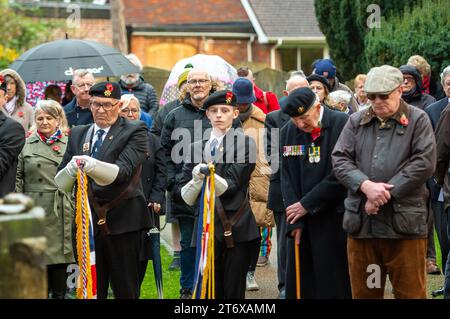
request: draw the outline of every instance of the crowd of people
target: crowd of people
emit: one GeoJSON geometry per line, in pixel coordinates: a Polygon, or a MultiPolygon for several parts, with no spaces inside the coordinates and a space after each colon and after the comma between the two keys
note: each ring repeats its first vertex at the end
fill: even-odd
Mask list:
{"type": "MultiPolygon", "coordinates": [[[[267,266],[272,248],[272,233],[276,230],[278,298],[383,298],[388,275],[396,298],[426,298],[426,275],[442,273],[437,265],[434,236],[436,230],[440,246],[445,279],[443,290],[445,298],[450,298],[450,174],[449,170],[450,156],[450,65],[441,72],[442,97],[432,88],[430,65],[420,56],[413,56],[401,67],[382,65],[355,77],[353,91],[338,80],[336,67],[330,58],[314,61],[312,74],[306,75],[300,70],[291,73],[280,99],[273,92],[266,92],[257,86],[251,69],[244,67],[237,69],[237,78],[229,89],[203,69],[189,63],[178,77],[179,98],[159,107],[154,89],[139,73],[122,75],[119,82],[99,81],[87,70],[75,70],[72,81],[63,88],[54,82],[41,86],[43,99],[32,105],[26,102],[26,86],[19,73],[9,69],[0,71],[0,198],[13,191],[27,194],[45,209],[46,260],[49,298],[67,299],[67,267],[76,260],[74,220],[77,170],[82,169],[87,175],[95,242],[98,298],[138,298],[151,254],[149,229],[159,225],[160,214],[171,224],[174,255],[170,269],[180,271],[180,299],[193,298],[199,216],[200,194],[208,163],[214,163],[216,188],[214,261],[215,269],[215,297],[221,299],[244,299],[246,291],[259,289],[255,276],[258,267],[267,266]],[[374,269],[378,272],[378,282],[369,283],[374,269]]],[[[130,62],[143,69],[136,56],[130,54],[130,62]]]]}

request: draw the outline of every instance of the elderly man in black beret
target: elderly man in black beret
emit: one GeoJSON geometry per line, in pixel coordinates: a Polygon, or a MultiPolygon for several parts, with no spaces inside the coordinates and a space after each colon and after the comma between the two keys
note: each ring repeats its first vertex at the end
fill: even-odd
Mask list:
{"type": "Polygon", "coordinates": [[[351,294],[346,253],[346,235],[342,228],[343,206],[346,190],[337,180],[332,172],[331,153],[338,138],[348,118],[346,114],[322,106],[317,95],[308,86],[292,91],[281,109],[292,118],[281,130],[280,137],[281,167],[281,189],[287,220],[286,232],[288,237],[287,244],[286,299],[296,299],[296,276],[300,275],[300,298],[351,298],[351,294]],[[295,248],[300,250],[299,270],[295,262],[295,248]]]}
{"type": "Polygon", "coordinates": [[[119,116],[121,106],[119,85],[114,82],[103,82],[92,86],[89,92],[91,96],[90,105],[94,120],[93,124],[74,127],[71,132],[66,152],[59,168],[55,181],[59,187],[68,191],[72,190],[78,168],[81,164],[89,179],[88,184],[95,238],[98,298],[106,298],[109,284],[116,298],[138,298],[140,293],[139,271],[140,267],[139,253],[142,230],[150,228],[150,219],[140,180],[141,165],[146,161],[148,140],[146,125],[140,121],[130,121],[119,116]]]}

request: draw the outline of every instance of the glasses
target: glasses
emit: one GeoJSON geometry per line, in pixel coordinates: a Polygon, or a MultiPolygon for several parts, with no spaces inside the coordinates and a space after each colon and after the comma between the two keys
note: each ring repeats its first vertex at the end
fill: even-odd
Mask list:
{"type": "Polygon", "coordinates": [[[194,86],[198,84],[199,85],[204,85],[210,81],[211,80],[202,79],[198,79],[200,80],[191,80],[187,81],[188,83],[189,84],[194,86]]]}
{"type": "Polygon", "coordinates": [[[389,97],[397,88],[392,91],[388,93],[384,94],[377,94],[369,93],[367,94],[367,98],[372,101],[376,99],[376,97],[380,98],[382,100],[387,100],[389,97]]]}
{"type": "Polygon", "coordinates": [[[80,89],[85,88],[85,86],[88,90],[89,89],[95,84],[91,83],[79,83],[81,84],[76,84],[75,86],[80,89]]]}
{"type": "Polygon", "coordinates": [[[411,82],[415,82],[415,78],[412,76],[404,76],[403,79],[404,81],[411,82]]]}
{"type": "Polygon", "coordinates": [[[136,114],[139,112],[137,109],[131,109],[125,108],[121,110],[122,113],[127,114],[131,113],[136,114]]]}
{"type": "Polygon", "coordinates": [[[100,109],[101,106],[105,111],[109,111],[119,103],[120,102],[114,103],[116,104],[108,103],[100,103],[95,101],[91,101],[91,107],[96,110],[100,109]]]}

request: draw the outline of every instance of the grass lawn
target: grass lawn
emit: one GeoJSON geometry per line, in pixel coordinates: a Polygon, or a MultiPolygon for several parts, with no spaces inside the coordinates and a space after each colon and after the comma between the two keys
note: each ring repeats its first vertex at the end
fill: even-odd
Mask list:
{"type": "MultiPolygon", "coordinates": [[[[178,299],[180,294],[179,293],[179,289],[180,271],[169,271],[168,268],[172,260],[172,256],[168,253],[165,247],[161,244],[161,254],[163,274],[163,289],[164,299],[178,299]]],[[[153,264],[151,260],[148,262],[147,271],[145,276],[144,281],[141,287],[141,299],[158,299],[154,276],[153,268],[153,264]]]]}

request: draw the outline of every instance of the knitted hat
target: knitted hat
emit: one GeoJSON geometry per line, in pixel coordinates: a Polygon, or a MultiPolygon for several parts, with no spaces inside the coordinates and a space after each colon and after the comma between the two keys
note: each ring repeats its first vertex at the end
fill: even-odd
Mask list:
{"type": "Polygon", "coordinates": [[[254,94],[254,90],[252,82],[246,78],[240,77],[234,82],[232,89],[233,93],[236,95],[237,103],[240,104],[250,104],[255,102],[256,98],[254,94]]]}
{"type": "Polygon", "coordinates": [[[315,70],[314,73],[323,76],[328,79],[334,79],[336,75],[336,68],[332,60],[328,59],[321,59],[316,62],[314,66],[315,70]]]}
{"type": "Polygon", "coordinates": [[[187,81],[187,77],[189,72],[193,69],[193,65],[189,63],[184,68],[183,72],[179,75],[177,85],[178,88],[180,88],[183,83],[187,81]]]}

